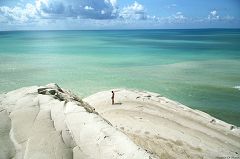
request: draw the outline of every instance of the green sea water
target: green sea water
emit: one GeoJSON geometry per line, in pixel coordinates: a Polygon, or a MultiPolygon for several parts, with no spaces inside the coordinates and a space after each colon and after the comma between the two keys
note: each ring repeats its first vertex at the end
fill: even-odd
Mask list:
{"type": "Polygon", "coordinates": [[[43,85],[53,82],[58,83],[60,86],[71,90],[80,96],[85,97],[99,91],[106,90],[113,88],[131,88],[156,92],[169,98],[175,100],[192,108],[204,111],[227,122],[240,126],[240,30],[214,29],[194,30],[138,30],[106,31],[24,31],[0,32],[0,93],[2,93],[25,86],[38,85],[43,85]]]}

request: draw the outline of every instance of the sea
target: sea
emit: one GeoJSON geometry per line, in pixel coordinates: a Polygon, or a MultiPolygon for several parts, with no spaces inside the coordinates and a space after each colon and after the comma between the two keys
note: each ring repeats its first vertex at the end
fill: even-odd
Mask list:
{"type": "Polygon", "coordinates": [[[158,93],[171,99],[179,102],[189,107],[203,111],[215,117],[235,125],[240,126],[240,29],[187,29],[171,30],[163,29],[161,30],[106,30],[84,31],[4,31],[0,32],[0,93],[4,93],[19,88],[26,86],[39,85],[45,85],[49,83],[56,83],[62,87],[70,90],[83,98],[97,92],[114,88],[126,88],[150,91],[158,93]]]}

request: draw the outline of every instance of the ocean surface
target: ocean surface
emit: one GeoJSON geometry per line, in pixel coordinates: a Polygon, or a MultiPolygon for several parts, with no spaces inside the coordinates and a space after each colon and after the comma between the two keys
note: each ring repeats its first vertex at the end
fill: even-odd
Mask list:
{"type": "Polygon", "coordinates": [[[240,126],[240,30],[216,29],[200,29],[198,30],[133,30],[111,31],[22,31],[0,32],[0,93],[2,93],[25,86],[38,85],[43,85],[53,82],[58,83],[61,87],[69,89],[80,96],[85,97],[99,91],[106,90],[113,88],[130,88],[155,92],[186,105],[192,108],[201,110],[210,114],[227,122],[240,126]]]}

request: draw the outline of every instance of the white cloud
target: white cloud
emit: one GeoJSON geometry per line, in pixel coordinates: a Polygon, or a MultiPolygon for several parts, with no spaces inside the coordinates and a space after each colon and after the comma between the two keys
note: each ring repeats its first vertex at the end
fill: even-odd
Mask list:
{"type": "Polygon", "coordinates": [[[173,24],[178,23],[182,23],[186,22],[187,18],[188,17],[184,16],[182,12],[176,12],[176,13],[168,17],[164,18],[162,18],[162,20],[167,22],[168,23],[173,24]]]}
{"type": "Polygon", "coordinates": [[[117,0],[105,0],[106,3],[110,3],[112,6],[116,7],[117,5],[117,0]]]}
{"type": "Polygon", "coordinates": [[[10,23],[12,21],[17,21],[18,23],[22,23],[33,20],[37,18],[36,13],[37,15],[37,11],[35,7],[36,6],[32,6],[34,5],[28,3],[24,8],[19,7],[17,6],[12,8],[10,7],[4,6],[0,7],[0,15],[1,13],[3,17],[4,16],[6,20],[11,20],[7,22],[10,23]]]}
{"type": "Polygon", "coordinates": [[[149,21],[150,20],[155,22],[159,24],[177,24],[186,23],[188,20],[188,23],[191,19],[187,17],[181,12],[175,12],[177,13],[170,15],[172,16],[163,17],[157,16],[153,16],[147,15],[147,18],[145,18],[149,21]]]}
{"type": "MultiPolygon", "coordinates": [[[[90,28],[95,26],[98,28],[102,27],[107,28],[118,26],[124,27],[131,26],[132,28],[136,27],[145,26],[150,26],[150,27],[163,25],[176,26],[184,24],[213,24],[217,22],[231,23],[237,20],[233,17],[228,15],[222,15],[220,16],[217,10],[213,10],[208,13],[206,17],[194,17],[196,18],[187,17],[181,12],[177,12],[169,16],[156,16],[147,14],[145,7],[141,4],[136,1],[129,5],[122,8],[118,8],[117,4],[117,0],[35,0],[33,4],[28,3],[25,5],[17,5],[14,7],[4,6],[0,6],[0,25],[5,24],[5,28],[8,28],[8,24],[14,26],[14,24],[21,26],[36,26],[49,27],[50,25],[59,27],[58,29],[65,26],[69,28],[74,26],[75,28],[85,26],[89,29],[90,28]]],[[[176,7],[176,5],[172,3],[171,7],[176,7]]]]}
{"type": "Polygon", "coordinates": [[[103,10],[101,10],[101,14],[105,14],[105,11],[103,10]]]}
{"type": "Polygon", "coordinates": [[[185,20],[186,18],[183,14],[182,12],[178,12],[174,15],[172,16],[177,20],[185,20]]]}
{"type": "MultiPolygon", "coordinates": [[[[136,1],[132,4],[124,7],[122,9],[118,9],[117,4],[117,0],[68,0],[69,1],[61,0],[36,0],[34,4],[28,4],[24,6],[20,7],[12,7],[0,6],[0,14],[3,14],[4,18],[1,18],[1,22],[7,19],[8,22],[25,23],[36,20],[40,21],[44,19],[55,20],[60,19],[64,20],[69,18],[78,19],[96,19],[94,20],[113,19],[118,20],[118,24],[122,20],[127,20],[129,24],[138,20],[145,20],[158,22],[163,19],[156,16],[151,16],[146,13],[144,6],[136,1]]],[[[186,18],[179,12],[174,15],[170,17],[164,18],[170,21],[180,21],[186,18]]]]}
{"type": "Polygon", "coordinates": [[[125,19],[130,19],[139,20],[146,19],[147,16],[146,15],[145,10],[143,5],[138,3],[138,2],[135,1],[133,4],[123,8],[124,9],[121,9],[119,13],[119,17],[125,19]]]}
{"type": "Polygon", "coordinates": [[[87,10],[93,10],[95,9],[90,6],[85,6],[84,9],[87,10]]]}
{"type": "Polygon", "coordinates": [[[214,10],[212,11],[211,11],[205,20],[207,22],[230,22],[230,23],[234,22],[235,19],[236,21],[235,17],[227,15],[225,16],[222,15],[221,17],[218,13],[218,11],[214,10]]]}
{"type": "Polygon", "coordinates": [[[165,7],[169,9],[174,8],[178,6],[175,4],[171,4],[169,5],[168,5],[165,7]]]}
{"type": "Polygon", "coordinates": [[[47,5],[43,3],[42,4],[41,9],[46,13],[50,15],[56,15],[54,14],[61,15],[67,17],[77,17],[93,19],[111,19],[116,17],[115,11],[116,1],[110,0],[80,0],[82,1],[76,0],[67,0],[69,1],[61,0],[48,0],[47,5]],[[101,14],[102,12],[103,10],[106,14],[101,14]],[[88,11],[92,10],[91,11],[91,12],[88,11]]]}
{"type": "Polygon", "coordinates": [[[233,16],[230,16],[228,15],[221,18],[224,20],[231,21],[235,19],[233,16]]]}
{"type": "Polygon", "coordinates": [[[209,13],[213,16],[216,16],[217,12],[218,11],[214,10],[209,13]]]}
{"type": "Polygon", "coordinates": [[[214,10],[210,12],[207,19],[210,20],[219,20],[220,18],[220,17],[217,12],[218,11],[214,10]]]}
{"type": "Polygon", "coordinates": [[[91,19],[113,19],[117,17],[117,12],[116,8],[117,2],[116,0],[80,0],[82,1],[76,0],[67,0],[69,1],[63,0],[36,0],[34,4],[29,4],[29,2],[26,6],[20,7],[17,6],[15,7],[0,6],[0,13],[9,18],[9,20],[14,20],[20,22],[25,22],[31,19],[32,18],[37,18],[35,17],[46,19],[44,18],[50,19],[69,18],[78,18],[76,17],[91,19]]]}

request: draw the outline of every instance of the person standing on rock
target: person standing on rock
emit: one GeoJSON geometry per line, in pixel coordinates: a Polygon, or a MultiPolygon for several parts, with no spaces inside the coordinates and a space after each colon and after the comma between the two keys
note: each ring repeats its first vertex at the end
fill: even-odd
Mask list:
{"type": "Polygon", "coordinates": [[[111,96],[112,101],[112,105],[114,105],[114,94],[115,96],[114,91],[112,91],[112,98],[111,96]]]}

